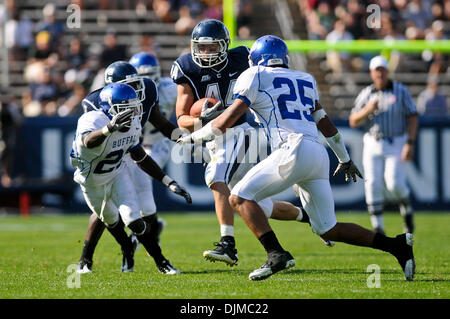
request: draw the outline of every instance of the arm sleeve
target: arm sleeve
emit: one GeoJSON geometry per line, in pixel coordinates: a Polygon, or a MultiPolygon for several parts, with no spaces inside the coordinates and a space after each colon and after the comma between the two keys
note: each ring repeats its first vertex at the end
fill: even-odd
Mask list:
{"type": "Polygon", "coordinates": [[[234,98],[238,98],[242,100],[246,103],[248,107],[256,100],[259,87],[258,76],[257,71],[257,67],[252,67],[243,72],[238,78],[236,82],[233,90],[234,98]]]}
{"type": "Polygon", "coordinates": [[[177,60],[172,65],[172,67],[170,73],[170,77],[172,78],[173,82],[177,84],[181,84],[185,83],[190,84],[190,82],[183,72],[177,60]]]}

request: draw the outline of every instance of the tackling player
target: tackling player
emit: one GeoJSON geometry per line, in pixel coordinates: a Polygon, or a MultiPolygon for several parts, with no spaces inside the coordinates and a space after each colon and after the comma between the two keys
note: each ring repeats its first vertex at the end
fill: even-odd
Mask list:
{"type": "MultiPolygon", "coordinates": [[[[159,95],[155,83],[150,79],[140,77],[137,70],[130,63],[123,61],[118,61],[111,64],[105,71],[105,83],[110,83],[123,82],[132,85],[138,93],[143,104],[143,113],[141,124],[143,127],[149,120],[165,137],[170,137],[172,133],[177,127],[166,119],[166,117],[159,111],[158,102],[159,95]]],[[[126,156],[124,159],[124,166],[126,166],[136,188],[141,211],[143,218],[150,226],[152,235],[159,240],[159,237],[163,227],[163,223],[158,220],[156,213],[156,209],[153,197],[151,179],[144,173],[126,156]]],[[[81,273],[92,271],[93,255],[96,245],[104,230],[104,226],[98,218],[96,214],[92,214],[90,218],[82,253],[77,270],[81,273]]],[[[98,109],[101,89],[91,92],[83,101],[82,104],[85,112],[98,109]]],[[[125,264],[133,261],[131,256],[128,257],[124,255],[122,269],[125,264]]],[[[170,273],[171,269],[166,269],[166,273],[170,273]]]]}
{"type": "Polygon", "coordinates": [[[295,266],[295,261],[291,254],[283,249],[257,202],[281,192],[295,184],[298,186],[302,203],[310,218],[312,229],[324,239],[360,246],[370,247],[388,252],[395,256],[402,268],[406,279],[412,281],[415,271],[415,262],[413,252],[413,235],[409,233],[392,238],[374,232],[354,224],[337,222],[334,209],[334,201],[329,180],[329,158],[325,148],[318,139],[318,129],[324,135],[329,145],[339,160],[339,164],[333,175],[343,172],[347,182],[351,179],[356,183],[356,176],[362,177],[359,171],[350,158],[341,135],[318,102],[318,94],[315,80],[310,74],[289,69],[289,59],[287,46],[280,38],[273,36],[263,36],[253,43],[249,56],[251,67],[240,75],[234,88],[235,99],[232,105],[220,115],[201,129],[178,140],[181,144],[212,140],[228,129],[249,109],[262,123],[273,148],[273,152],[265,159],[253,167],[231,190],[230,203],[238,212],[266,250],[268,258],[264,265],[250,273],[249,280],[263,280],[280,271],[295,266]]]}
{"type": "Polygon", "coordinates": [[[107,227],[116,240],[121,246],[126,262],[122,264],[122,272],[132,271],[134,266],[132,241],[125,231],[124,226],[128,227],[135,235],[155,261],[160,272],[172,274],[179,273],[162,254],[161,249],[155,237],[151,232],[151,226],[142,217],[136,188],[125,165],[121,165],[124,157],[128,153],[135,162],[143,171],[164,184],[174,193],[184,197],[187,202],[191,201],[190,195],[172,179],[164,173],[156,163],[147,154],[140,144],[141,129],[142,105],[137,93],[130,85],[122,83],[113,83],[102,89],[99,96],[100,100],[100,109],[85,113],[79,119],[70,157],[72,166],[76,168],[74,179],[80,186],[88,206],[107,227]]]}
{"type": "MultiPolygon", "coordinates": [[[[219,115],[223,111],[217,109],[222,105],[226,108],[233,103],[233,89],[239,75],[249,67],[248,60],[249,51],[247,47],[241,46],[228,50],[229,42],[229,31],[221,21],[210,19],[200,21],[193,29],[191,40],[191,53],[179,57],[173,64],[171,71],[171,77],[178,86],[178,93],[176,105],[176,113],[178,126],[193,131],[219,115]],[[205,97],[210,97],[220,101],[211,108],[206,102],[199,118],[195,118],[190,115],[190,109],[194,102],[205,97]]],[[[204,251],[202,256],[211,261],[221,261],[231,266],[236,265],[238,258],[234,235],[234,211],[228,201],[230,190],[254,164],[247,161],[239,161],[239,154],[247,154],[250,144],[258,142],[249,140],[252,134],[246,134],[247,130],[252,129],[246,120],[246,115],[242,114],[232,125],[240,132],[238,136],[232,136],[219,144],[214,141],[206,145],[211,159],[205,170],[205,183],[212,191],[215,203],[215,210],[220,226],[221,237],[215,249],[204,251]]],[[[261,203],[267,216],[291,220],[308,221],[307,215],[299,208],[287,202],[274,202],[268,199],[261,203]]]]}

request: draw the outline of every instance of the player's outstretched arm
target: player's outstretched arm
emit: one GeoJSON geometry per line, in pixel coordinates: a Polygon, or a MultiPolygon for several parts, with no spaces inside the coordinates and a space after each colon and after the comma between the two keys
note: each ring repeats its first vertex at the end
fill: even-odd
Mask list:
{"type": "Polygon", "coordinates": [[[320,104],[316,100],[315,106],[315,110],[312,114],[318,128],[323,135],[326,139],[327,143],[333,151],[337,157],[339,161],[338,167],[336,169],[333,175],[334,176],[344,171],[346,181],[350,181],[350,177],[356,183],[356,175],[363,179],[362,175],[350,158],[344,143],[343,139],[338,130],[331,120],[327,115],[320,104]]]}
{"type": "Polygon", "coordinates": [[[173,135],[172,136],[173,131],[178,128],[173,123],[166,119],[166,118],[160,111],[159,106],[158,104],[153,107],[149,117],[149,122],[166,137],[170,139],[171,139],[173,135]]]}
{"type": "Polygon", "coordinates": [[[181,186],[174,180],[167,175],[165,173],[159,166],[145,151],[142,147],[138,147],[129,152],[131,157],[140,168],[153,178],[157,180],[167,186],[169,190],[178,195],[184,197],[187,203],[193,203],[190,194],[181,186]]]}
{"type": "Polygon", "coordinates": [[[243,115],[248,108],[247,104],[243,100],[236,98],[231,106],[230,106],[222,113],[217,117],[211,121],[201,129],[196,131],[177,140],[177,143],[189,143],[202,142],[211,140],[220,135],[224,133],[226,129],[232,127],[235,122],[243,115]]]}
{"type": "Polygon", "coordinates": [[[118,130],[131,123],[133,110],[132,109],[128,109],[115,115],[112,119],[107,125],[102,128],[85,134],[82,138],[83,145],[87,148],[93,148],[101,145],[106,138],[108,136],[112,133],[118,130]]]}

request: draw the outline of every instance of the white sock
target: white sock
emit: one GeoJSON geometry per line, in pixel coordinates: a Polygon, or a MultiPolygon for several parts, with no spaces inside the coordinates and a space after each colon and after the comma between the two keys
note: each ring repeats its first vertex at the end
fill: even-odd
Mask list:
{"type": "Polygon", "coordinates": [[[371,215],[370,217],[371,223],[373,228],[379,228],[384,229],[383,217],[380,213],[379,215],[371,215]]]}
{"type": "Polygon", "coordinates": [[[222,237],[227,236],[235,237],[234,236],[234,226],[232,225],[220,225],[220,232],[222,237]]]}
{"type": "Polygon", "coordinates": [[[298,217],[297,215],[296,220],[300,222],[303,217],[303,213],[301,208],[297,207],[297,208],[299,212],[298,217]]]}
{"type": "Polygon", "coordinates": [[[409,203],[405,204],[406,203],[401,203],[399,204],[400,214],[404,217],[409,214],[412,214],[413,210],[411,205],[409,203]]]}

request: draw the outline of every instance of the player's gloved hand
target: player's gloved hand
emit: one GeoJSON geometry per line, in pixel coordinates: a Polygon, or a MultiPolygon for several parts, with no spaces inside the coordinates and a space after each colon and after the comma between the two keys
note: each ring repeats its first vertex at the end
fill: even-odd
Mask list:
{"type": "Polygon", "coordinates": [[[112,119],[107,125],[109,132],[113,132],[122,129],[122,128],[131,124],[133,109],[129,108],[115,115],[112,119]]]}
{"type": "Polygon", "coordinates": [[[221,101],[219,101],[213,106],[209,108],[208,107],[208,106],[213,103],[209,102],[211,101],[205,100],[199,118],[202,122],[209,121],[210,121],[219,116],[224,110],[225,109],[218,110],[221,106],[222,105],[221,101]]]}
{"type": "Polygon", "coordinates": [[[339,163],[336,169],[333,174],[333,176],[335,176],[343,171],[345,175],[345,181],[348,182],[350,181],[350,177],[355,183],[357,181],[356,176],[359,176],[362,180],[362,175],[354,163],[351,160],[345,163],[339,163]]]}
{"type": "Polygon", "coordinates": [[[191,205],[192,201],[190,194],[181,186],[175,181],[172,181],[168,186],[169,190],[178,195],[184,197],[187,203],[191,205]]]}
{"type": "Polygon", "coordinates": [[[177,139],[176,143],[179,144],[192,144],[195,142],[192,139],[191,134],[187,133],[185,135],[184,133],[181,137],[177,139]]]}

